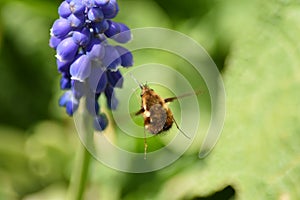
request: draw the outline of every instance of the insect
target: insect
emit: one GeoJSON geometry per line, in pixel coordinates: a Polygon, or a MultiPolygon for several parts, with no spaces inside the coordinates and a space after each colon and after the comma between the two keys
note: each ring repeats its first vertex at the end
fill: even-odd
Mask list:
{"type": "MultiPolygon", "coordinates": [[[[144,121],[144,128],[152,134],[157,135],[161,133],[170,129],[174,123],[179,131],[186,137],[189,139],[191,138],[183,132],[179,127],[175,119],[171,110],[168,106],[168,103],[180,98],[188,96],[195,94],[193,93],[184,94],[177,97],[166,98],[164,99],[161,97],[152,89],[146,84],[142,85],[132,76],[133,78],[138,84],[141,90],[141,109],[133,114],[137,116],[142,114],[144,121]]],[[[146,134],[144,130],[144,157],[146,160],[147,145],[146,138],[146,134]]],[[[200,92],[196,92],[197,95],[200,92]]]]}

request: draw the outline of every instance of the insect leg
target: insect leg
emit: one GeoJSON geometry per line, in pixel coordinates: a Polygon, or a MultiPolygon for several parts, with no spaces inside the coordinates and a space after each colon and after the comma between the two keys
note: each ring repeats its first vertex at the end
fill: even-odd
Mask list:
{"type": "Polygon", "coordinates": [[[142,114],[144,112],[144,108],[141,108],[141,109],[133,114],[136,116],[142,114]]]}
{"type": "MultiPolygon", "coordinates": [[[[144,112],[144,108],[141,108],[140,110],[134,113],[131,113],[131,117],[139,115],[143,113],[144,112]]],[[[136,99],[138,99],[138,97],[136,94],[136,99]]],[[[134,90],[133,89],[133,91],[134,91],[134,90]]]]}
{"type": "Polygon", "coordinates": [[[148,145],[147,146],[146,132],[145,127],[144,129],[144,159],[146,160],[147,149],[148,145]]]}
{"type": "Polygon", "coordinates": [[[173,122],[174,122],[177,128],[183,135],[189,139],[191,139],[188,135],[181,130],[174,117],[171,118],[173,118],[173,122]]]}

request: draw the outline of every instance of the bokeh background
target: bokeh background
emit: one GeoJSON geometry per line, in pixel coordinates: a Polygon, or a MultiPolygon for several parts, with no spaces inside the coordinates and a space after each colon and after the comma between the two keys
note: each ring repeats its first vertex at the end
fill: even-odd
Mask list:
{"type": "MultiPolygon", "coordinates": [[[[213,152],[207,157],[201,160],[197,157],[201,141],[196,141],[193,147],[175,163],[159,171],[142,174],[131,174],[115,171],[93,160],[84,199],[209,199],[270,199],[289,200],[300,198],[300,76],[300,0],[271,0],[267,1],[253,0],[201,0],[197,1],[191,0],[119,0],[120,12],[116,20],[125,23],[131,28],[154,26],[169,28],[186,34],[194,39],[204,47],[215,62],[224,80],[227,94],[227,113],[223,133],[213,152]]],[[[53,22],[57,17],[57,8],[61,1],[55,0],[0,0],[0,199],[9,200],[64,199],[69,183],[77,147],[80,145],[72,118],[67,117],[63,109],[58,107],[58,99],[61,94],[59,87],[59,77],[55,67],[54,51],[48,47],[49,30],[53,22]]],[[[180,70],[183,63],[173,63],[173,56],[152,52],[135,54],[136,63],[161,59],[180,70]]],[[[133,150],[137,151],[144,145],[138,139],[133,150]]],[[[118,130],[114,130],[114,134],[127,146],[118,130]]],[[[209,105],[208,95],[203,95],[204,105],[209,105]]],[[[160,148],[159,139],[154,139],[160,148]]],[[[197,85],[197,79],[192,84],[197,85]]]]}

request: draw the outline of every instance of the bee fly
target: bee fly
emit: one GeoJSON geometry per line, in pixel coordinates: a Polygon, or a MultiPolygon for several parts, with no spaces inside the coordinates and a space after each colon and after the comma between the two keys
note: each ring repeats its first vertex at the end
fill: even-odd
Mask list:
{"type": "MultiPolygon", "coordinates": [[[[161,133],[170,129],[174,123],[179,131],[186,137],[189,139],[192,139],[182,131],[179,126],[175,120],[171,110],[168,106],[167,102],[171,102],[177,99],[195,94],[199,94],[199,92],[186,94],[176,97],[166,98],[164,99],[157,94],[154,90],[150,88],[147,84],[143,85],[141,84],[131,75],[133,79],[137,82],[141,90],[141,109],[133,114],[136,116],[142,114],[144,119],[144,128],[152,134],[157,135],[161,133]]],[[[144,159],[146,159],[147,145],[146,138],[146,134],[144,130],[144,159]]]]}

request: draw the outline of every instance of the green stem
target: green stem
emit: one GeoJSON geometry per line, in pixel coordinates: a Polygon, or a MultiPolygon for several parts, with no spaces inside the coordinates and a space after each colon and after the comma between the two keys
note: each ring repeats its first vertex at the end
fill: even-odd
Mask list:
{"type": "Polygon", "coordinates": [[[85,146],[80,143],[77,153],[77,156],[75,165],[74,169],[72,173],[70,185],[68,191],[68,199],[71,200],[81,200],[83,195],[88,175],[88,173],[90,162],[91,157],[90,154],[85,147],[85,146]]]}

